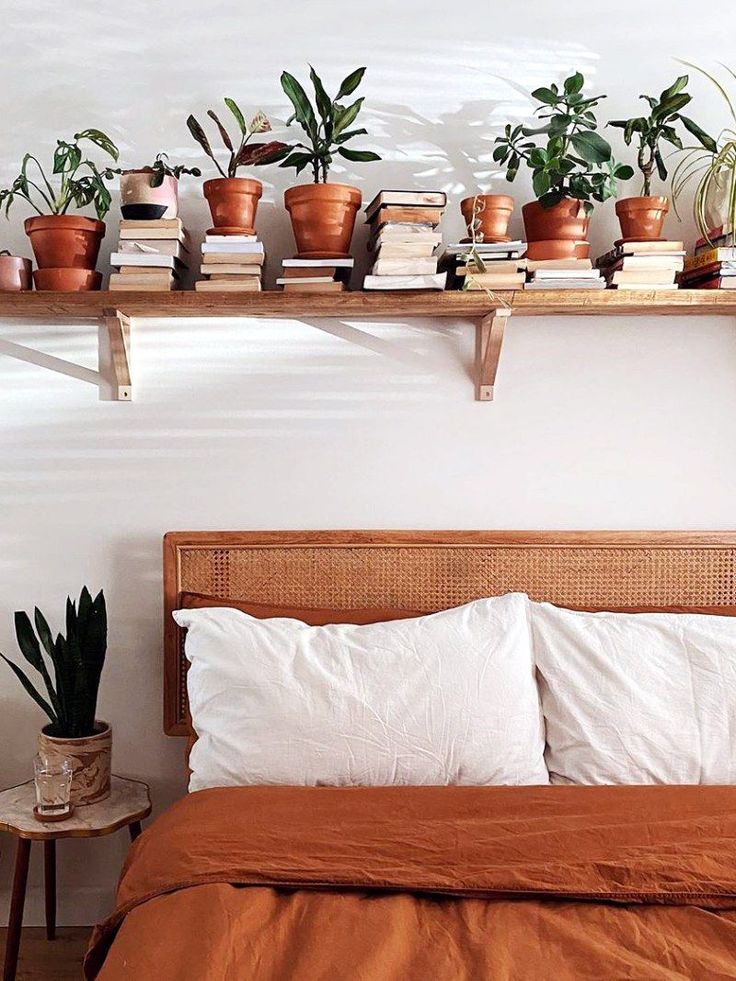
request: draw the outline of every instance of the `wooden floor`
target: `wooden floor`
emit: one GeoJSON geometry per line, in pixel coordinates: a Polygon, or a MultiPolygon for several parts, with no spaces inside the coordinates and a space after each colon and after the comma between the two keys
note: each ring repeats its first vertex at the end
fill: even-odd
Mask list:
{"type": "MultiPolygon", "coordinates": [[[[23,928],[17,976],[17,981],[79,981],[82,977],[82,962],[92,927],[62,927],[57,929],[57,938],[50,942],[46,941],[44,928],[40,927],[23,928]]],[[[0,964],[4,958],[6,929],[0,930],[0,964]]]]}

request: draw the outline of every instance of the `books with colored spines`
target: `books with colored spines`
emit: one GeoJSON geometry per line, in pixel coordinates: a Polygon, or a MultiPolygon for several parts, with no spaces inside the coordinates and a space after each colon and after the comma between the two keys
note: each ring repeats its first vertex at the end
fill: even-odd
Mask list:
{"type": "Polygon", "coordinates": [[[199,272],[204,278],[195,282],[195,292],[244,292],[261,291],[263,269],[265,261],[265,251],[263,243],[259,241],[256,235],[222,235],[214,233],[207,233],[201,247],[202,259],[199,272]]]}
{"type": "Polygon", "coordinates": [[[728,248],[736,246],[736,235],[730,225],[722,225],[709,230],[707,237],[701,237],[696,241],[694,251],[696,256],[716,248],[728,248]]]}
{"type": "Polygon", "coordinates": [[[684,268],[678,279],[682,288],[697,289],[736,289],[736,247],[721,247],[710,249],[692,257],[685,259],[684,268]]]}
{"type": "Polygon", "coordinates": [[[276,280],[276,284],[282,287],[284,292],[290,293],[295,292],[341,292],[347,289],[354,264],[353,257],[309,259],[295,257],[282,259],[282,276],[276,280]]]}
{"type": "Polygon", "coordinates": [[[637,242],[631,241],[623,242],[596,260],[596,265],[605,278],[608,288],[616,289],[649,290],[660,290],[677,289],[677,275],[683,268],[685,254],[682,241],[655,240],[637,242]]]}
{"type": "Polygon", "coordinates": [[[597,290],[604,289],[606,284],[599,270],[594,268],[590,260],[586,259],[568,258],[570,259],[527,260],[528,280],[523,288],[530,290],[554,290],[563,289],[586,290],[597,290]]]}
{"type": "Polygon", "coordinates": [[[110,263],[115,271],[110,275],[109,286],[110,291],[169,291],[179,288],[181,275],[186,271],[189,259],[188,236],[180,218],[169,219],[135,220],[124,219],[120,221],[118,249],[111,254],[110,263]]]}
{"type": "Polygon", "coordinates": [[[445,289],[446,273],[438,273],[438,259],[435,252],[441,241],[441,236],[437,230],[446,204],[446,195],[439,191],[381,190],[366,208],[366,221],[371,228],[368,247],[373,263],[363,285],[366,290],[422,290],[445,289]]]}

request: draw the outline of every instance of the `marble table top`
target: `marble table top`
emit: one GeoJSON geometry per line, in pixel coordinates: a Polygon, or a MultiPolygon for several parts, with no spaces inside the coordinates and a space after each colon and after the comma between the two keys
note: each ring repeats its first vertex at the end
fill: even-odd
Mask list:
{"type": "Polygon", "coordinates": [[[33,780],[0,792],[0,831],[6,831],[23,838],[44,840],[71,837],[94,837],[108,834],[148,816],[152,810],[148,786],[142,782],[113,775],[111,779],[111,795],[106,800],[93,804],[76,807],[68,819],[56,822],[42,823],[35,819],[32,809],[35,803],[35,789],[33,780]]]}

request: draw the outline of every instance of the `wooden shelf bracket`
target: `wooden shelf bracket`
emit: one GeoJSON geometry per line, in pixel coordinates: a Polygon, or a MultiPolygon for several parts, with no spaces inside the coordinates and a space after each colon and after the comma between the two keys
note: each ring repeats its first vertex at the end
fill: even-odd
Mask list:
{"type": "Polygon", "coordinates": [[[494,387],[504,336],[505,326],[512,311],[510,307],[500,307],[483,317],[476,325],[476,340],[475,359],[476,381],[476,401],[492,401],[494,396],[494,387]]]}
{"type": "Polygon", "coordinates": [[[104,310],[98,329],[98,360],[100,381],[99,388],[101,400],[116,401],[132,401],[132,386],[130,368],[130,318],[118,310],[110,308],[104,310]]]}

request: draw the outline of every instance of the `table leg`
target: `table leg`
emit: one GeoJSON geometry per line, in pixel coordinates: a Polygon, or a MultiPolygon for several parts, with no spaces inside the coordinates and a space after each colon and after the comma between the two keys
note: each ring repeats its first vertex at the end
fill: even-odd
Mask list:
{"type": "Polygon", "coordinates": [[[141,821],[133,821],[129,826],[129,831],[131,842],[135,841],[137,837],[142,833],[141,821]]]}
{"type": "Polygon", "coordinates": [[[17,838],[16,858],[7,936],[3,977],[5,981],[15,981],[21,934],[31,843],[30,839],[17,838]]]}
{"type": "Polygon", "coordinates": [[[44,872],[46,932],[47,940],[54,940],[56,936],[56,843],[54,839],[44,840],[44,872]]]}

